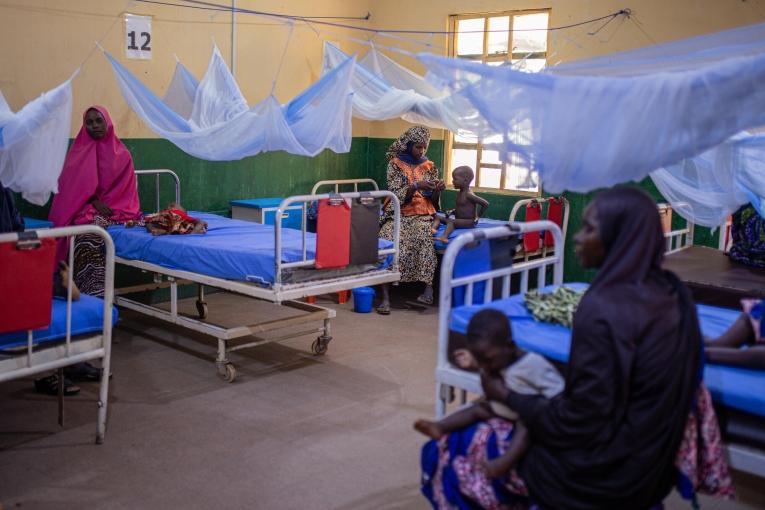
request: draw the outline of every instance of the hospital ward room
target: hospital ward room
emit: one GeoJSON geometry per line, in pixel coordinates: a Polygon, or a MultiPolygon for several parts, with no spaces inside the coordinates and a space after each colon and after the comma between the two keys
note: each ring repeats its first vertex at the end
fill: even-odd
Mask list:
{"type": "Polygon", "coordinates": [[[765,510],[765,0],[0,0],[0,510],[118,509],[399,510],[765,510]]]}

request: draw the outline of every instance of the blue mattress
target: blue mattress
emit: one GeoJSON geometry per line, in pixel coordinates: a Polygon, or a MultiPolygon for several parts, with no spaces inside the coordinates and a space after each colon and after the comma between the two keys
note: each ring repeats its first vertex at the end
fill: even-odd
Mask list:
{"type": "MultiPolygon", "coordinates": [[[[566,363],[568,359],[571,339],[570,329],[559,325],[535,321],[524,304],[523,295],[514,295],[506,299],[495,301],[488,306],[478,305],[462,306],[453,309],[450,325],[451,330],[465,335],[469,319],[481,309],[488,307],[503,311],[510,319],[514,340],[521,348],[541,354],[551,359],[566,363]]],[[[755,370],[719,365],[705,365],[704,380],[716,403],[765,417],[765,371],[755,370]]],[[[725,331],[739,316],[740,311],[720,308],[706,305],[697,305],[701,329],[705,336],[715,337],[725,331]]],[[[585,283],[570,283],[565,285],[577,289],[587,288],[585,283]]],[[[541,291],[548,292],[556,287],[548,286],[541,291]]]]}
{"type": "MultiPolygon", "coordinates": [[[[489,228],[499,226],[506,225],[507,221],[498,220],[483,218],[481,218],[475,228],[481,229],[482,228],[489,228]]],[[[451,241],[462,233],[469,232],[474,229],[456,229],[449,235],[448,239],[451,241]]],[[[433,242],[437,251],[445,251],[447,244],[437,240],[433,242]]],[[[441,224],[435,237],[441,237],[447,225],[441,224]]]]}
{"type": "MultiPolygon", "coordinates": [[[[152,263],[168,269],[181,270],[231,280],[255,282],[264,285],[271,285],[274,281],[275,268],[274,255],[274,226],[232,219],[208,213],[189,211],[189,215],[208,222],[207,234],[153,236],[142,227],[125,228],[121,225],[111,226],[108,230],[114,241],[117,256],[124,258],[152,263]]],[[[282,263],[302,261],[302,231],[284,228],[282,232],[282,263]]],[[[306,233],[307,257],[311,260],[315,255],[315,233],[306,233]]],[[[392,242],[380,238],[378,246],[382,249],[394,247],[392,242]]],[[[386,268],[392,261],[392,255],[385,260],[386,268]]]]}
{"type": "MultiPolygon", "coordinates": [[[[79,301],[72,302],[72,336],[95,333],[102,331],[103,319],[103,301],[99,298],[83,294],[79,301]]],[[[67,304],[65,300],[53,299],[51,315],[51,324],[47,329],[35,330],[33,334],[33,339],[36,344],[64,339],[66,335],[66,314],[67,304]]],[[[27,331],[19,332],[7,333],[0,335],[0,350],[27,345],[27,331]]],[[[113,325],[117,323],[118,315],[116,307],[112,308],[113,325]]]]}

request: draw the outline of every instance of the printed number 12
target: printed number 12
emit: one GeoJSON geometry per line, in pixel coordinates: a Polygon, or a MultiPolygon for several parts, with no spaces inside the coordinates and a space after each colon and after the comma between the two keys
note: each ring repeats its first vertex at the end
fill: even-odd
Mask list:
{"type": "Polygon", "coordinates": [[[128,45],[128,49],[133,50],[151,51],[150,45],[151,38],[150,33],[146,32],[141,32],[140,36],[144,38],[144,41],[140,48],[136,44],[136,31],[131,31],[127,34],[130,39],[130,44],[128,45]]]}

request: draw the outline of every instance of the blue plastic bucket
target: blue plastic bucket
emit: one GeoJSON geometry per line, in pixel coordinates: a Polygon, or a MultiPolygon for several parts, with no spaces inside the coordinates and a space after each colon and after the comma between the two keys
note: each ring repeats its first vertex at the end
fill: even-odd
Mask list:
{"type": "Polygon", "coordinates": [[[374,289],[370,287],[361,287],[352,290],[353,295],[354,311],[358,313],[371,313],[375,293],[374,289]]]}

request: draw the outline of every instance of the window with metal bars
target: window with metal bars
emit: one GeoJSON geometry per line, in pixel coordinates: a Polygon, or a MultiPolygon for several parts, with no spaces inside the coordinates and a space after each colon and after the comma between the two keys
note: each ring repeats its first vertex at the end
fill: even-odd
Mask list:
{"type": "MultiPolygon", "coordinates": [[[[545,67],[547,58],[549,10],[527,10],[493,13],[452,15],[449,22],[453,33],[450,45],[450,51],[453,56],[482,62],[488,65],[511,65],[515,69],[527,72],[537,72],[545,67]]],[[[447,168],[452,169],[465,164],[475,170],[475,179],[471,185],[480,190],[508,192],[512,194],[537,196],[540,192],[536,176],[520,158],[513,158],[505,162],[501,161],[499,151],[485,148],[493,140],[485,140],[481,144],[472,133],[461,131],[447,135],[447,168]]],[[[447,181],[452,177],[447,171],[447,181]]]]}

